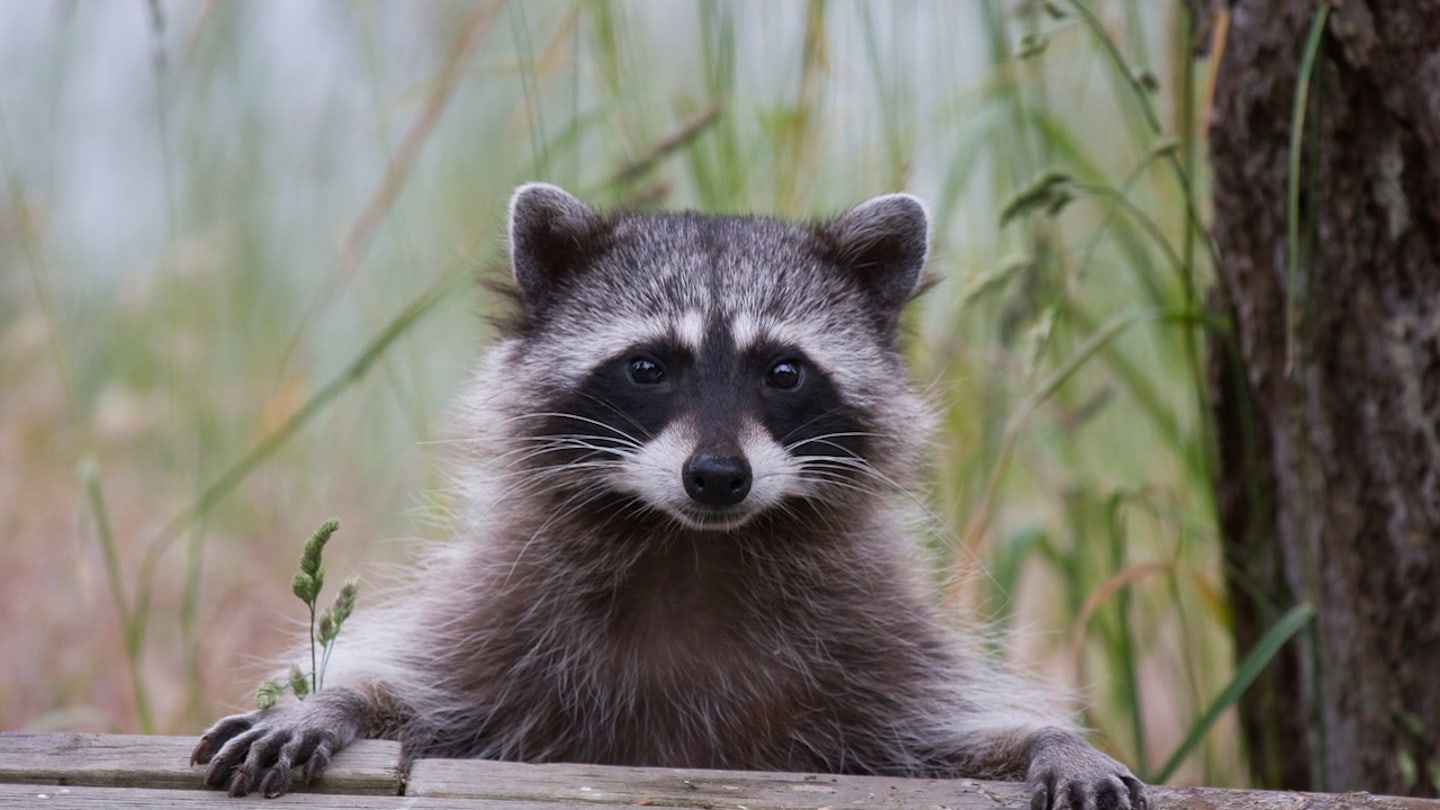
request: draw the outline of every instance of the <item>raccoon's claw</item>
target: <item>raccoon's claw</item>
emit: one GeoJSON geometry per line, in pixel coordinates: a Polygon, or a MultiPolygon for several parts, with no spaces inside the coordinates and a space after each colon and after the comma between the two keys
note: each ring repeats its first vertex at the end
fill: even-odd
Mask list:
{"type": "Polygon", "coordinates": [[[196,757],[206,756],[210,762],[203,781],[211,787],[227,789],[231,796],[238,797],[257,791],[269,799],[288,792],[295,774],[306,785],[320,777],[339,745],[339,738],[334,733],[310,729],[301,730],[289,726],[269,727],[262,725],[232,738],[209,757],[209,734],[197,747],[196,757]]]}
{"type": "Polygon", "coordinates": [[[203,780],[210,787],[227,789],[231,796],[239,797],[257,791],[268,798],[285,794],[297,777],[304,784],[312,783],[320,777],[333,756],[354,736],[354,723],[345,720],[343,700],[333,706],[309,705],[323,702],[313,698],[305,704],[279,707],[224,718],[213,725],[201,738],[191,755],[191,765],[208,765],[203,780]]]}
{"type": "MultiPolygon", "coordinates": [[[[259,772],[258,763],[251,764],[252,752],[260,747],[255,744],[264,737],[267,732],[262,728],[250,728],[226,739],[217,734],[207,734],[201,741],[202,746],[211,741],[217,748],[208,757],[208,766],[203,779],[208,786],[218,788],[226,787],[231,796],[242,796],[249,792],[251,782],[259,772]]],[[[199,760],[198,756],[192,754],[192,759],[199,760]]],[[[236,718],[227,718],[222,724],[236,718]]],[[[241,726],[238,722],[231,727],[241,726]]]]}
{"type": "Polygon", "coordinates": [[[248,730],[254,725],[256,712],[226,717],[215,723],[201,738],[192,752],[190,759],[191,766],[208,764],[224,744],[234,737],[248,730]]]}
{"type": "Polygon", "coordinates": [[[1038,735],[1032,743],[1032,755],[1027,781],[1032,797],[1031,810],[1148,810],[1144,784],[1119,762],[1097,751],[1072,734],[1057,732],[1038,735]]]}
{"type": "Polygon", "coordinates": [[[1093,782],[1082,779],[1071,778],[1065,781],[1052,777],[1033,789],[1031,806],[1033,810],[1146,810],[1147,806],[1144,786],[1138,779],[1128,774],[1122,775],[1111,774],[1093,782]]]}

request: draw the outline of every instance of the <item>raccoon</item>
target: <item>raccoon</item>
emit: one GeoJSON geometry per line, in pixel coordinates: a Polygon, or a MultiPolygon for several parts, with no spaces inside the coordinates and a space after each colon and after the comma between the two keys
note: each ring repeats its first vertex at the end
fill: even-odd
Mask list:
{"type": "Polygon", "coordinates": [[[221,719],[205,732],[192,754],[210,786],[275,795],[316,778],[337,750],[358,736],[399,740],[406,756],[1025,780],[1039,808],[1143,808],[1146,789],[1123,765],[1091,748],[1073,726],[1038,709],[1045,701],[986,663],[969,637],[942,621],[911,561],[902,493],[915,485],[931,416],[909,382],[898,344],[900,311],[924,287],[930,225],[925,206],[905,193],[875,197],[823,223],[687,213],[599,213],[555,185],[528,184],[510,200],[508,232],[515,311],[462,401],[460,482],[468,505],[453,542],[430,556],[403,597],[370,616],[357,612],[335,650],[324,690],[302,701],[221,719]]]}

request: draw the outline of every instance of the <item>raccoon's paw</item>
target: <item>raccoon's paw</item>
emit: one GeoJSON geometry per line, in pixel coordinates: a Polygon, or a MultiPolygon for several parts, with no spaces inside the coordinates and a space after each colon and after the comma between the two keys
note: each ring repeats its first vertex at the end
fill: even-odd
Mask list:
{"type": "Polygon", "coordinates": [[[257,790],[268,798],[285,794],[296,777],[306,785],[318,779],[334,755],[357,735],[358,721],[344,699],[324,701],[316,694],[304,703],[292,704],[222,718],[203,734],[191,755],[191,765],[209,765],[203,779],[208,786],[228,789],[230,796],[239,797],[257,790]]]}
{"type": "Polygon", "coordinates": [[[1122,764],[1096,750],[1078,736],[1066,731],[1049,730],[1035,734],[1031,743],[1031,760],[1027,776],[1027,785],[1032,795],[1031,810],[1146,810],[1147,804],[1144,785],[1122,764]]]}

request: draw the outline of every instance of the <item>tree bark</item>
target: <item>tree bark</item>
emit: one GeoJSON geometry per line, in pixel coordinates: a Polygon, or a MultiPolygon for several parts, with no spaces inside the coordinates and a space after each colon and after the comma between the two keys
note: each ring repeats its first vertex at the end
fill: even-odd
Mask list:
{"type": "Polygon", "coordinates": [[[1300,177],[1298,272],[1290,279],[1287,192],[1293,112],[1306,34],[1317,14],[1317,0],[1191,0],[1198,19],[1216,20],[1228,6],[1228,36],[1212,36],[1213,57],[1220,59],[1209,128],[1214,180],[1214,237],[1219,249],[1217,305],[1234,329],[1212,345],[1211,364],[1219,469],[1216,488],[1239,653],[1244,653],[1285,610],[1303,601],[1316,607],[1316,619],[1281,653],[1240,706],[1256,781],[1275,787],[1440,796],[1440,0],[1331,0],[1311,78],[1300,177]]]}

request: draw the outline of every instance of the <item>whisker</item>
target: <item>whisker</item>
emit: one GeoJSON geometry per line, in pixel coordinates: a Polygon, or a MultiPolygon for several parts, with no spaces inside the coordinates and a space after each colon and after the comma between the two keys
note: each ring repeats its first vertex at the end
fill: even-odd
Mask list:
{"type": "MultiPolygon", "coordinates": [[[[846,406],[836,406],[815,415],[793,428],[778,440],[782,445],[786,445],[791,436],[810,427],[821,420],[828,418],[843,410],[846,406]]],[[[858,433],[854,435],[866,436],[875,434],[863,433],[858,433]]]]}

